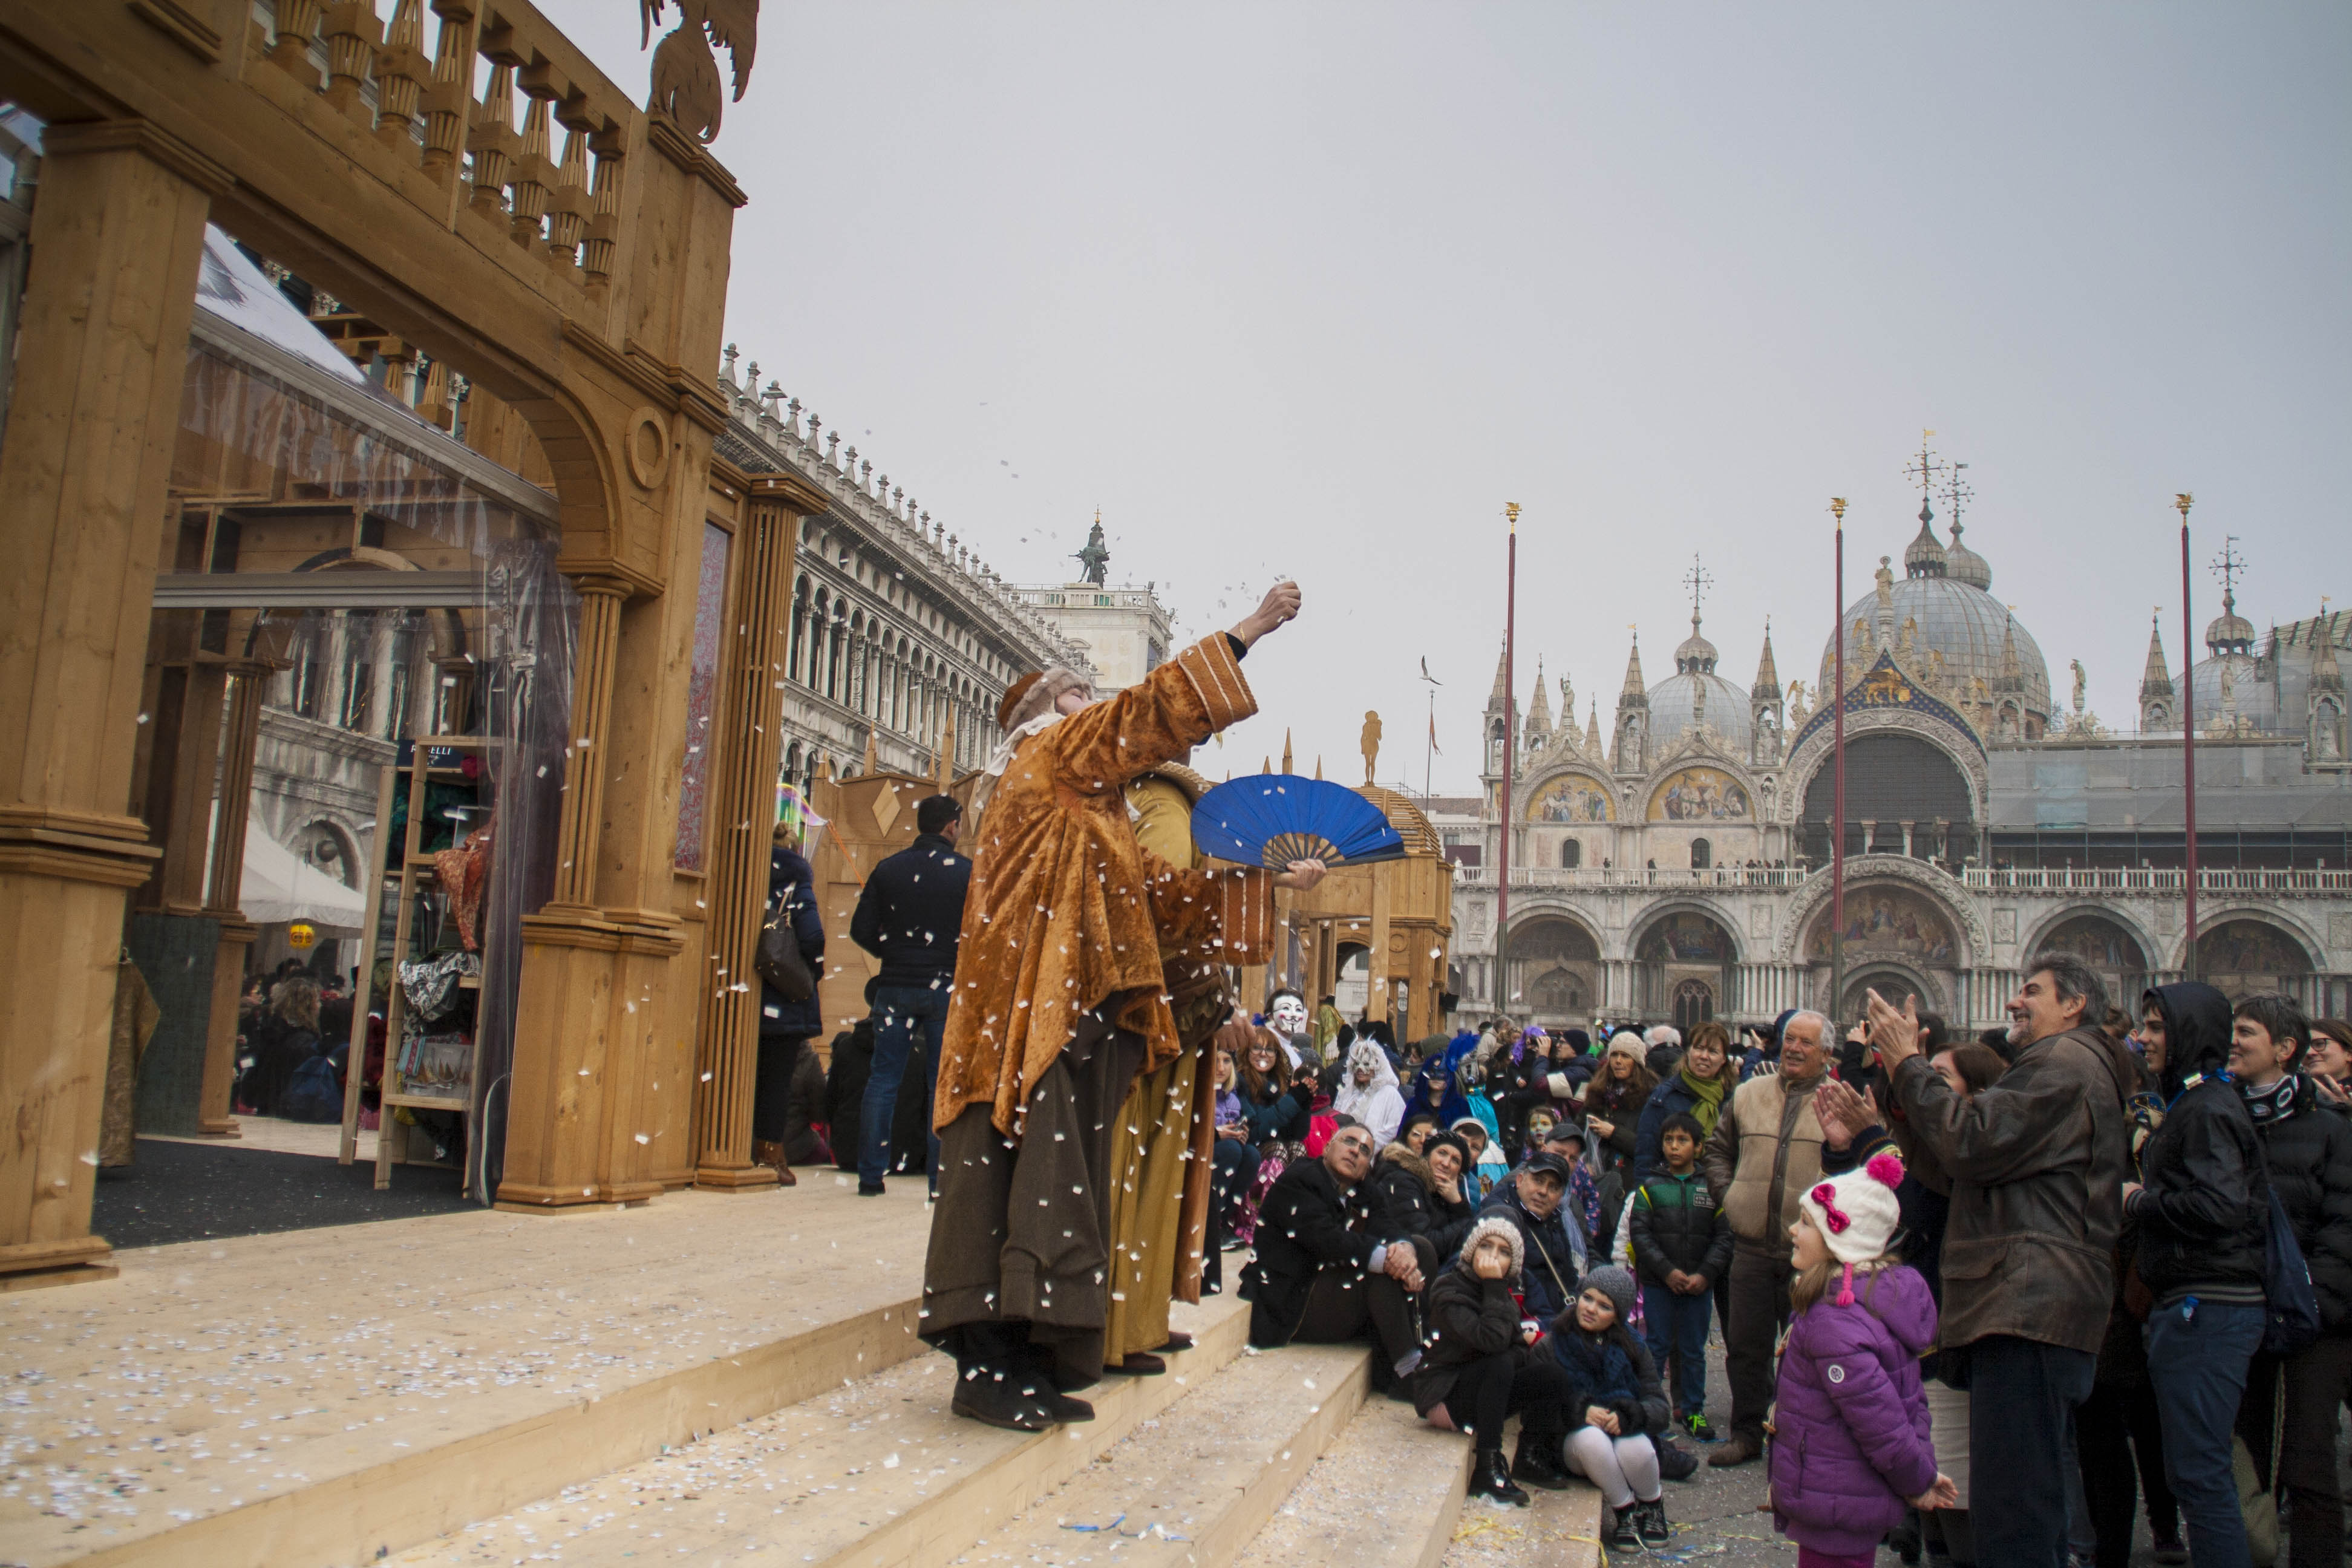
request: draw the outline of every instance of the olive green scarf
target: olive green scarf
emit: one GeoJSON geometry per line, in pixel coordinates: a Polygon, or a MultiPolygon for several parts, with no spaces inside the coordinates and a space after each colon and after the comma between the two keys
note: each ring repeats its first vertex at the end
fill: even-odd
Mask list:
{"type": "Polygon", "coordinates": [[[1678,1076],[1695,1098],[1689,1112],[1701,1125],[1704,1139],[1712,1135],[1719,1117],[1727,1089],[1723,1077],[1696,1079],[1685,1068],[1678,1076]]]}

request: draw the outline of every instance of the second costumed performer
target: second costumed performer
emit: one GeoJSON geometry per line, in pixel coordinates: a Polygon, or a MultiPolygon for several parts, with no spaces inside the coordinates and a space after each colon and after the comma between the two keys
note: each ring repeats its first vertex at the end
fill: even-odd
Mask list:
{"type": "Polygon", "coordinates": [[[925,1273],[921,1337],[957,1359],[956,1414],[996,1426],[1032,1431],[1093,1414],[1066,1392],[1098,1380],[1106,1359],[1117,1123],[1136,1076],[1168,1067],[1181,1050],[1161,958],[1162,932],[1207,941],[1210,924],[1242,933],[1266,921],[1267,884],[1310,889],[1322,874],[1320,862],[1297,862],[1283,872],[1181,870],[1142,851],[1130,819],[1125,786],[1256,710],[1239,663],[1255,643],[1298,613],[1299,590],[1286,582],[1233,630],[1202,639],[1115,698],[1095,702],[1084,679],[1063,668],[1026,676],[1009,689],[997,717],[1006,737],[986,769],[992,777],[980,820],[934,1105],[941,1160],[925,1273]]]}

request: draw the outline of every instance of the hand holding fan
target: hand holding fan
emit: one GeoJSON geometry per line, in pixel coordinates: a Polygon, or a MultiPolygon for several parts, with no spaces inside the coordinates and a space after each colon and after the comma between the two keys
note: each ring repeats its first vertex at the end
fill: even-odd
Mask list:
{"type": "Polygon", "coordinates": [[[1207,791],[1194,806],[1191,822],[1194,840],[1203,852],[1223,859],[1280,870],[1297,860],[1318,860],[1330,867],[1404,858],[1405,843],[1378,807],[1350,789],[1332,782],[1293,775],[1257,774],[1234,780],[1207,791]]]}

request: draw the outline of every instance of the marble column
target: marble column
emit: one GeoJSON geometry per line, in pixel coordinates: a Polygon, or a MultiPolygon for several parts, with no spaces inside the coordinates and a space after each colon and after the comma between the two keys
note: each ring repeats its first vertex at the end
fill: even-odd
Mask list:
{"type": "Polygon", "coordinates": [[[19,1287],[111,1277],[108,1243],[89,1232],[106,1063],[128,896],[147,880],[158,853],[130,805],[153,583],[162,547],[171,461],[210,192],[227,188],[227,174],[155,126],[132,121],[50,126],[30,237],[37,258],[23,304],[12,400],[0,451],[0,552],[11,564],[0,592],[0,973],[10,976],[8,1005],[0,1008],[0,1102],[9,1106],[13,1131],[0,1149],[0,1284],[19,1287]]]}

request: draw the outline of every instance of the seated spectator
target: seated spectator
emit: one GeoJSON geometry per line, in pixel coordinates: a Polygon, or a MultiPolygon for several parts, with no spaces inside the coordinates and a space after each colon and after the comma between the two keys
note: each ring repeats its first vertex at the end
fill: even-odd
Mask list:
{"type": "Polygon", "coordinates": [[[1289,1164],[1266,1194],[1255,1257],[1244,1271],[1240,1293],[1253,1303],[1249,1342],[1264,1350],[1293,1343],[1340,1343],[1359,1339],[1370,1328],[1376,1342],[1372,1381],[1376,1391],[1394,1392],[1421,1359],[1412,1301],[1437,1264],[1425,1241],[1382,1241],[1375,1232],[1369,1174],[1373,1152],[1370,1133],[1359,1126],[1335,1131],[1318,1159],[1301,1159],[1289,1164]]]}
{"type": "Polygon", "coordinates": [[[828,1163],[833,1158],[829,1116],[827,1071],[812,1049],[801,1049],[793,1067],[782,1144],[787,1166],[828,1163]]]}
{"type": "Polygon", "coordinates": [[[1381,1151],[1371,1180],[1377,1196],[1373,1207],[1375,1232],[1384,1241],[1420,1237],[1429,1240],[1435,1257],[1451,1258],[1475,1216],[1477,1205],[1464,1195],[1466,1151],[1459,1136],[1449,1132],[1429,1136],[1420,1154],[1400,1141],[1381,1151]]]}
{"type": "Polygon", "coordinates": [[[1678,1422],[1698,1441],[1712,1442],[1715,1436],[1706,1418],[1706,1352],[1712,1310],[1712,1286],[1729,1268],[1733,1235],[1696,1163],[1704,1134],[1696,1118],[1678,1112],[1666,1120],[1660,1134],[1662,1166],[1635,1191],[1631,1211],[1632,1253],[1641,1280],[1647,1345],[1659,1366],[1672,1365],[1678,1422]]]}
{"type": "Polygon", "coordinates": [[[1539,1331],[1522,1317],[1513,1289],[1521,1277],[1525,1251],[1517,1227],[1498,1217],[1481,1220],[1465,1235],[1455,1260],[1430,1284],[1425,1305],[1430,1340],[1412,1383],[1416,1411],[1433,1425],[1473,1436],[1475,1457],[1468,1494],[1524,1508],[1530,1500],[1517,1480],[1557,1490],[1569,1481],[1560,1461],[1568,1377],[1550,1359],[1523,1353],[1539,1331]],[[1517,1454],[1507,1468],[1502,1458],[1502,1434],[1509,1415],[1523,1416],[1517,1454]]]}
{"type": "Polygon", "coordinates": [[[1498,1216],[1510,1220],[1520,1231],[1524,1260],[1524,1302],[1528,1317],[1545,1322],[1565,1309],[1573,1299],[1575,1283],[1586,1271],[1589,1244],[1580,1223],[1562,1204],[1570,1177],[1566,1161],[1548,1149],[1530,1158],[1487,1198],[1479,1217],[1498,1216]]]}
{"type": "Polygon", "coordinates": [[[2157,1010],[2166,1040],[2164,1091],[2169,1109],[2141,1155],[2142,1181],[2124,1184],[2124,1214],[2138,1226],[2137,1270],[2155,1300],[2147,1320],[2147,1359],[2171,1483],[2186,1520],[2192,1559],[2203,1568],[2249,1564],[2250,1550],[2232,1468],[2231,1433],[2265,1322],[2263,1276],[2268,1203],[2262,1145],[2245,1099],[2223,1069],[2231,1054],[2230,1003],[2219,990],[2199,982],[2182,982],[2148,991],[2143,1005],[2157,1010]]]}
{"type": "Polygon", "coordinates": [[[1524,1137],[1514,1160],[1514,1163],[1543,1147],[1558,1120],[1547,1105],[1532,1110],[1526,1118],[1524,1137]]]}
{"type": "Polygon", "coordinates": [[[2352,1091],[2352,1025],[2339,1019],[2322,1019],[2312,1022],[2312,1034],[2303,1069],[2324,1102],[2343,1110],[2347,1104],[2347,1091],[2352,1091]]]}
{"type": "MultiPolygon", "coordinates": [[[[871,1074],[875,1046],[873,1019],[870,1014],[832,1039],[825,1092],[826,1124],[835,1131],[832,1141],[835,1168],[849,1173],[858,1170],[858,1138],[866,1088],[871,1074]]],[[[866,990],[869,1005],[876,985],[869,980],[866,990]]]]}
{"type": "Polygon", "coordinates": [[[1449,1131],[1463,1141],[1470,1155],[1470,1175],[1479,1198],[1483,1201],[1508,1173],[1510,1167],[1503,1152],[1491,1138],[1486,1124],[1475,1116],[1464,1116],[1454,1122],[1449,1131]]]}
{"type": "Polygon", "coordinates": [[[1427,1141],[1441,1130],[1437,1118],[1433,1113],[1416,1112],[1406,1117],[1397,1138],[1415,1153],[1424,1153],[1427,1141]]]}
{"type": "Polygon", "coordinates": [[[1545,1343],[1569,1380],[1562,1405],[1566,1426],[1565,1468],[1594,1482],[1609,1510],[1601,1522],[1601,1545],[1612,1553],[1664,1546],[1672,1536],[1664,1513],[1658,1453],[1650,1433],[1663,1430],[1670,1421],[1667,1405],[1652,1356],[1626,1324],[1637,1292],[1634,1279],[1622,1268],[1603,1266],[1585,1275],[1573,1302],[1554,1316],[1545,1343]]]}
{"type": "Polygon", "coordinates": [[[2258,1480],[2274,1480],[2287,1498],[2294,1568],[2336,1567],[2343,1562],[2345,1534],[2338,1481],[2337,1410],[2352,1391],[2352,1121],[2322,1102],[2313,1079],[2302,1070],[2310,1058],[2311,1030],[2299,1008],[2284,995],[2260,995],[2239,1001],[2234,1010],[2231,1064],[2263,1146],[2266,1173],[2302,1250],[2320,1312],[2320,1335],[2311,1345],[2287,1358],[2256,1354],[2238,1428],[2252,1448],[2258,1480]],[[2280,1451],[2270,1452],[2275,1431],[2280,1451]]]}
{"type": "Polygon", "coordinates": [[[1385,1147],[1395,1139],[1406,1110],[1394,1070],[1381,1047],[1370,1039],[1360,1039],[1347,1051],[1344,1076],[1330,1105],[1335,1116],[1350,1117],[1372,1132],[1377,1146],[1385,1147]]]}
{"type": "Polygon", "coordinates": [[[1599,1237],[1601,1218],[1597,1184],[1587,1156],[1589,1142],[1580,1122],[1570,1116],[1558,1122],[1547,1135],[1543,1148],[1559,1156],[1569,1166],[1570,1179],[1565,1203],[1582,1226],[1588,1238],[1599,1237]]]}

